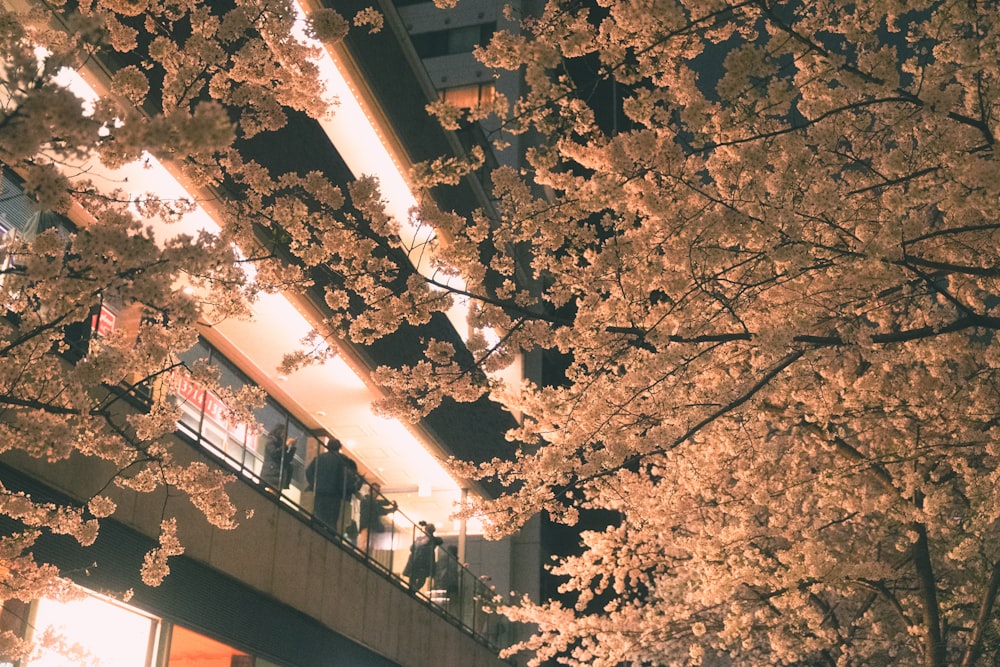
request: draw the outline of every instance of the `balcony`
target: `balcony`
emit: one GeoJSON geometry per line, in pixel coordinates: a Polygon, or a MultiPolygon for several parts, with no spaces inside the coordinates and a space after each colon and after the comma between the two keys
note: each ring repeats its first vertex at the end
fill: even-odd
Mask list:
{"type": "MultiPolygon", "coordinates": [[[[232,531],[215,528],[183,497],[165,490],[143,495],[115,488],[108,493],[120,507],[112,519],[104,522],[97,544],[84,549],[59,536],[46,536],[34,548],[37,557],[56,564],[87,589],[117,593],[132,589],[140,611],[161,619],[165,628],[190,627],[258,656],[274,642],[247,618],[288,616],[289,627],[298,627],[297,612],[318,621],[335,635],[302,631],[302,641],[331,643],[339,653],[368,646],[391,662],[373,664],[367,657],[357,664],[414,665],[499,665],[496,650],[507,641],[505,621],[485,610],[495,599],[493,588],[457,560],[453,535],[431,544],[432,558],[421,571],[410,562],[411,547],[422,538],[434,538],[367,482],[353,497],[347,497],[335,519],[324,518],[312,510],[303,464],[324,451],[324,443],[308,434],[303,449],[293,454],[290,478],[267,481],[264,460],[267,439],[252,437],[253,430],[218,426],[219,411],[205,393],[175,393],[184,410],[173,449],[180,462],[201,462],[231,470],[240,481],[229,488],[233,502],[245,512],[240,527],[232,531]],[[144,587],[138,576],[144,552],[156,545],[152,540],[164,515],[176,516],[186,554],[171,559],[172,572],[159,588],[144,587]],[[437,660],[437,653],[455,656],[452,662],[437,660]]],[[[105,486],[115,471],[92,459],[78,458],[52,463],[9,452],[0,456],[0,474],[9,490],[25,490],[37,499],[63,503],[86,498],[105,486]]],[[[128,394],[135,409],[144,408],[144,390],[128,394]]],[[[286,662],[273,653],[274,664],[320,664],[286,662]]],[[[322,480],[313,473],[314,488],[322,488],[322,480]]],[[[10,528],[0,521],[0,534],[10,528]]]]}
{"type": "Polygon", "coordinates": [[[379,491],[377,486],[361,476],[357,490],[348,489],[338,499],[339,510],[334,517],[316,510],[316,490],[323,489],[322,467],[315,468],[315,474],[309,476],[310,464],[329,450],[322,437],[307,433],[301,425],[270,402],[267,407],[274,422],[285,426],[281,439],[296,443],[293,450],[282,446],[274,458],[268,450],[268,434],[255,435],[244,425],[232,425],[219,418],[226,411],[209,392],[199,391],[181,379],[175,397],[184,412],[177,435],[222,466],[231,469],[264,500],[273,504],[278,512],[301,523],[413,596],[486,645],[497,650],[505,640],[504,619],[484,610],[497,597],[488,576],[475,574],[459,560],[457,535],[436,533],[433,525],[406,516],[392,499],[379,491]],[[421,563],[417,555],[421,543],[430,543],[430,555],[421,563]]]}
{"type": "MultiPolygon", "coordinates": [[[[483,647],[494,661],[497,648],[506,642],[507,627],[501,619],[484,611],[496,596],[491,586],[459,560],[460,537],[453,525],[437,532],[441,544],[432,544],[432,562],[416,572],[406,567],[413,544],[427,534],[421,522],[400,510],[392,497],[405,495],[374,492],[368,482],[341,503],[344,511],[332,519],[317,516],[307,488],[306,467],[324,450],[326,433],[295,418],[292,407],[271,396],[255,415],[257,423],[271,428],[280,422],[299,445],[289,456],[288,479],[269,482],[265,473],[266,434],[252,425],[228,423],[226,407],[217,396],[193,384],[183,366],[205,361],[218,369],[222,384],[234,390],[253,381],[235,364],[205,340],[177,360],[181,365],[154,385],[127,388],[134,410],[143,410],[153,392],[164,392],[181,411],[176,446],[192,457],[232,471],[241,482],[232,492],[235,502],[251,514],[235,532],[220,531],[208,525],[191,506],[166,492],[149,497],[116,490],[114,497],[120,508],[114,519],[145,536],[155,535],[162,515],[179,514],[181,537],[188,549],[185,557],[226,574],[248,586],[324,622],[337,633],[369,645],[405,647],[411,632],[439,634],[442,622],[483,647]],[[400,627],[382,628],[384,620],[405,613],[400,627]],[[386,507],[373,523],[362,507],[386,507]],[[426,610],[430,615],[399,611],[415,604],[426,610]],[[345,607],[345,598],[355,603],[345,607]]],[[[95,462],[78,459],[51,465],[6,453],[0,460],[14,470],[24,472],[47,487],[77,500],[88,498],[107,483],[113,473],[95,462]]],[[[75,327],[67,364],[87,354],[88,339],[108,334],[127,319],[129,314],[112,303],[95,305],[90,320],[75,327]]],[[[101,586],[116,591],[133,587],[139,563],[112,574],[101,586]]],[[[81,569],[101,560],[93,551],[83,549],[81,569]]],[[[89,587],[102,577],[87,575],[82,584],[89,587]]],[[[379,476],[362,465],[362,472],[371,481],[379,476]]],[[[277,467],[284,471],[286,461],[281,458],[277,467]]],[[[121,550],[109,549],[112,559],[121,550]]]]}
{"type": "MultiPolygon", "coordinates": [[[[34,545],[35,556],[55,564],[87,590],[112,594],[133,589],[127,608],[150,619],[159,639],[150,634],[149,651],[163,656],[180,628],[234,648],[232,656],[253,655],[256,661],[230,663],[273,667],[330,664],[361,664],[371,667],[499,667],[503,664],[483,632],[501,628],[469,607],[465,618],[485,625],[468,629],[428,585],[418,592],[409,591],[406,580],[322,526],[318,531],[310,519],[248,479],[230,489],[234,501],[253,515],[234,531],[214,529],[186,500],[165,493],[149,494],[113,493],[120,506],[115,520],[105,521],[96,544],[82,549],[69,538],[47,534],[34,545]],[[170,560],[171,573],[158,588],[144,586],[137,575],[145,552],[156,544],[151,538],[164,511],[176,515],[187,552],[170,560]]],[[[63,503],[84,496],[103,483],[108,471],[86,459],[50,464],[8,453],[0,456],[0,475],[9,489],[27,491],[37,499],[63,503]]],[[[179,438],[174,453],[190,461],[212,461],[186,438],[179,438]]],[[[34,617],[5,607],[0,620],[6,622],[7,611],[14,611],[14,619],[34,617]]],[[[481,602],[460,592],[452,601],[481,602]]],[[[0,534],[9,530],[9,521],[1,520],[0,534]]],[[[111,664],[175,664],[149,661],[111,664]]],[[[176,664],[203,665],[222,663],[184,662],[176,664]]]]}

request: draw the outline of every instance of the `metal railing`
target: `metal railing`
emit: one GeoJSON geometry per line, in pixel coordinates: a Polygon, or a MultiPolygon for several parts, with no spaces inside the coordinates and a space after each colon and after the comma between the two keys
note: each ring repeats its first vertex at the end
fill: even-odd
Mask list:
{"type": "Polygon", "coordinates": [[[178,430],[203,450],[240,474],[244,481],[259,488],[276,502],[312,525],[316,530],[362,559],[365,563],[440,612],[444,616],[483,643],[495,649],[502,647],[506,641],[507,622],[503,617],[488,611],[497,601],[496,592],[485,577],[478,576],[459,560],[456,546],[450,538],[437,536],[432,525],[412,520],[400,511],[396,503],[380,492],[377,486],[362,478],[353,485],[345,471],[346,455],[330,451],[325,444],[310,437],[304,451],[277,446],[276,440],[284,444],[286,431],[272,438],[273,433],[254,437],[241,427],[227,427],[213,424],[211,401],[203,400],[199,404],[187,401],[178,430]],[[331,457],[342,457],[340,465],[322,465],[321,459],[331,457]],[[331,475],[341,475],[338,480],[329,480],[331,475]]]}
{"type": "MultiPolygon", "coordinates": [[[[323,442],[309,435],[304,426],[269,398],[265,414],[257,415],[282,427],[262,435],[252,426],[227,422],[227,409],[217,396],[194,385],[185,369],[179,367],[173,373],[159,377],[156,387],[143,383],[120,387],[140,410],[155,397],[172,399],[182,410],[177,433],[226,467],[336,543],[436,610],[481,642],[495,649],[505,646],[507,627],[506,618],[488,611],[499,599],[488,578],[476,575],[458,558],[457,547],[450,538],[437,536],[432,525],[410,519],[370,481],[360,476],[354,485],[344,472],[349,465],[328,467],[317,464],[321,458],[332,453],[323,442]],[[333,482],[322,477],[331,470],[339,470],[340,479],[333,482]],[[304,447],[288,447],[293,442],[304,447]]],[[[229,361],[213,351],[211,361],[229,372],[230,384],[246,381],[229,361]]],[[[98,308],[92,322],[86,324],[96,331],[102,315],[98,308]]],[[[348,456],[333,452],[347,462],[348,456]]]]}

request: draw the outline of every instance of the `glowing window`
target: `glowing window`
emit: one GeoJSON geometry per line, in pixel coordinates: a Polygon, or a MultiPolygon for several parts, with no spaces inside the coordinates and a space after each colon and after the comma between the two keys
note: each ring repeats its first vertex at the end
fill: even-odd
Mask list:
{"type": "Polygon", "coordinates": [[[171,635],[169,655],[167,667],[254,667],[255,663],[254,658],[246,653],[238,650],[225,644],[180,626],[174,626],[171,635]]]}
{"type": "Polygon", "coordinates": [[[158,621],[107,599],[95,596],[89,596],[82,599],[60,602],[47,599],[38,600],[33,622],[33,639],[45,647],[61,641],[66,648],[62,651],[47,649],[38,658],[25,663],[25,667],[63,667],[70,658],[78,665],[89,665],[88,657],[99,659],[101,667],[151,667],[155,653],[158,621]],[[46,631],[55,635],[58,639],[46,640],[46,631]]]}
{"type": "Polygon", "coordinates": [[[494,88],[493,83],[484,83],[482,84],[475,84],[450,88],[440,91],[440,95],[443,100],[455,107],[462,108],[473,108],[490,102],[493,96],[494,88]]]}

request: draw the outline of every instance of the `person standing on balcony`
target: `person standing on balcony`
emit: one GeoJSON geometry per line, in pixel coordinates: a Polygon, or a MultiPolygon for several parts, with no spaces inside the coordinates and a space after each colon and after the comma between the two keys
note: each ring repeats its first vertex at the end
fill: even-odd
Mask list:
{"type": "Polygon", "coordinates": [[[435,525],[419,521],[421,529],[413,542],[403,575],[409,578],[409,587],[411,591],[416,591],[421,589],[428,577],[433,576],[435,565],[435,552],[438,545],[442,544],[443,540],[435,536],[435,525]]]}
{"type": "Polygon", "coordinates": [[[358,546],[368,552],[375,547],[376,536],[384,532],[386,528],[382,518],[397,510],[397,505],[395,501],[391,501],[381,495],[381,488],[378,482],[373,482],[369,484],[368,492],[361,498],[360,513],[361,528],[358,538],[358,546]]]}
{"type": "Polygon", "coordinates": [[[443,592],[445,597],[444,604],[445,608],[453,613],[459,608],[459,595],[461,570],[458,555],[458,546],[450,545],[445,548],[445,553],[437,558],[434,576],[434,588],[443,592]]]}
{"type": "Polygon", "coordinates": [[[284,489],[290,486],[293,471],[294,457],[296,450],[296,439],[287,437],[287,426],[283,423],[279,423],[267,434],[264,450],[264,458],[260,476],[262,481],[274,489],[284,489]]]}
{"type": "Polygon", "coordinates": [[[308,485],[306,490],[315,491],[314,517],[339,534],[339,522],[341,505],[345,495],[345,487],[346,457],[340,452],[342,445],[338,439],[330,437],[326,450],[315,457],[306,468],[305,474],[308,485]]]}
{"type": "Polygon", "coordinates": [[[343,526],[343,536],[356,545],[358,540],[360,519],[360,492],[364,485],[365,481],[363,477],[359,472],[357,464],[353,459],[344,456],[344,490],[343,495],[342,516],[338,525],[343,526]]]}

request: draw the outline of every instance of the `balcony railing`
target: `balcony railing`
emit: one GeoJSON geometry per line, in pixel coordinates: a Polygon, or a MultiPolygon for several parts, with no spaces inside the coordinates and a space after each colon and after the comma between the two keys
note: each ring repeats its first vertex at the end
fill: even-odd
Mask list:
{"type": "MultiPolygon", "coordinates": [[[[392,500],[380,492],[378,486],[360,476],[353,485],[343,466],[335,468],[314,464],[330,449],[270,398],[257,417],[257,422],[272,425],[270,433],[261,433],[246,424],[233,424],[226,420],[227,409],[217,396],[192,384],[185,370],[178,370],[161,390],[166,391],[182,410],[178,433],[233,470],[247,483],[255,486],[280,505],[359,558],[485,644],[497,649],[505,643],[507,626],[503,618],[487,610],[498,599],[487,578],[478,576],[459,560],[454,538],[437,536],[432,526],[404,515],[392,500]],[[338,469],[339,480],[323,479],[324,471],[338,469]],[[335,489],[334,498],[323,490],[335,489]]],[[[246,381],[228,361],[204,342],[186,357],[197,356],[221,367],[223,381],[233,388],[246,381]]]]}
{"type": "MultiPolygon", "coordinates": [[[[244,447],[242,451],[230,446],[222,447],[202,437],[203,427],[195,424],[193,417],[201,417],[202,423],[207,413],[198,414],[186,409],[178,431],[227,466],[238,472],[245,482],[256,486],[278,503],[312,525],[314,529],[363,560],[369,567],[380,572],[419,599],[432,606],[454,623],[494,649],[501,647],[507,638],[504,618],[488,611],[497,599],[496,592],[488,583],[488,579],[475,574],[459,560],[456,545],[432,532],[433,528],[421,521],[414,521],[400,511],[395,503],[365,480],[355,493],[347,491],[338,499],[334,516],[317,507],[317,489],[322,488],[323,481],[315,476],[311,491],[303,471],[309,466],[298,452],[294,453],[291,478],[264,480],[264,448],[244,447]]],[[[316,440],[314,458],[328,449],[316,440]]],[[[325,500],[318,498],[322,508],[325,500]]]]}

